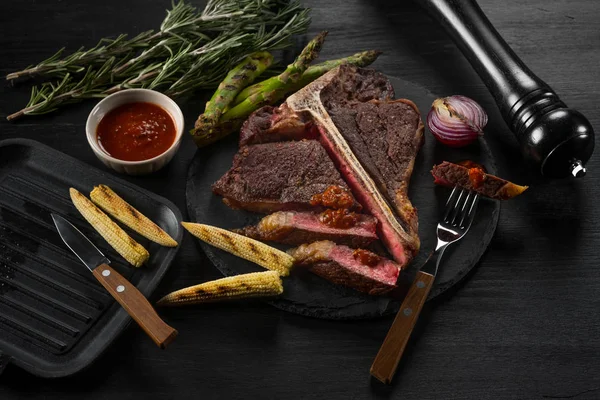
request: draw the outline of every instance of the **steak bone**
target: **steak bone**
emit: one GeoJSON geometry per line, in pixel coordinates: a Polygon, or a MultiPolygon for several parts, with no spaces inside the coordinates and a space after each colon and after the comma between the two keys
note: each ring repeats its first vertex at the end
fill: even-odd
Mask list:
{"type": "Polygon", "coordinates": [[[373,180],[365,170],[352,151],[349,145],[333,122],[321,100],[321,92],[338,75],[340,67],[337,67],[289,97],[285,102],[290,109],[299,114],[307,113],[306,119],[312,119],[319,129],[320,135],[319,140],[337,166],[357,200],[362,204],[364,208],[378,220],[377,228],[381,240],[396,262],[402,267],[409,263],[419,250],[420,243],[418,235],[407,232],[400,223],[383,195],[373,180]]]}

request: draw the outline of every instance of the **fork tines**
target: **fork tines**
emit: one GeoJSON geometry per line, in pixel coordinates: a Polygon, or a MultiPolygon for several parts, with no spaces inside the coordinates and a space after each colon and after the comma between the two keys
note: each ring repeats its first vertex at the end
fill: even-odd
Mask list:
{"type": "Polygon", "coordinates": [[[443,220],[446,223],[459,228],[464,229],[470,225],[475,214],[475,209],[480,197],[477,193],[455,186],[447,202],[443,220]]]}

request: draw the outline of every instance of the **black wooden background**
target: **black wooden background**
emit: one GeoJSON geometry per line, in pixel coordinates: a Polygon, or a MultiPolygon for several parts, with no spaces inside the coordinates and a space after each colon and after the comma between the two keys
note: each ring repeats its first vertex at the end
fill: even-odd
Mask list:
{"type": "MultiPolygon", "coordinates": [[[[490,113],[488,136],[504,176],[533,186],[523,197],[504,203],[496,236],[478,268],[456,291],[432,304],[391,388],[372,383],[368,369],[391,323],[391,318],[356,322],[330,322],[283,313],[260,302],[165,310],[164,318],[181,332],[179,337],[167,351],[161,351],[133,324],[91,368],[76,377],[56,380],[40,380],[10,365],[0,378],[0,399],[129,399],[212,398],[216,399],[277,398],[355,399],[378,398],[429,399],[485,399],[600,398],[600,231],[599,227],[600,163],[597,155],[590,160],[588,177],[579,181],[544,182],[523,166],[512,136],[504,126],[489,93],[455,46],[415,3],[408,1],[339,0],[305,2],[313,8],[311,34],[324,29],[331,31],[321,56],[332,59],[371,47],[385,51],[375,65],[382,71],[417,83],[440,95],[463,94],[479,100],[490,113]]],[[[581,111],[600,130],[600,3],[588,0],[480,0],[480,4],[496,27],[533,71],[549,83],[567,104],[581,111]]],[[[123,0],[1,0],[0,5],[0,75],[40,61],[62,46],[70,50],[95,44],[101,37],[127,32],[135,33],[157,27],[171,1],[123,0]]],[[[54,115],[8,123],[3,117],[27,103],[28,89],[1,84],[0,100],[0,138],[23,137],[38,140],[102,169],[85,141],[84,123],[94,101],[69,107],[54,115]]],[[[185,212],[185,175],[196,148],[186,136],[176,159],[164,170],[151,177],[128,179],[173,201],[185,212]]],[[[204,258],[190,236],[186,236],[178,257],[154,297],[176,289],[220,276],[204,258]]],[[[203,98],[182,105],[189,126],[203,106],[203,98]]]]}

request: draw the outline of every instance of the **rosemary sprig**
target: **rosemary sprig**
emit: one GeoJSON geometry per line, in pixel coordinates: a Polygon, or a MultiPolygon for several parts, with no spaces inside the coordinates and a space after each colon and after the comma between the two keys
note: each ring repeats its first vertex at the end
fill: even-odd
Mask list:
{"type": "Polygon", "coordinates": [[[189,94],[198,89],[216,87],[230,69],[247,55],[254,52],[280,49],[290,45],[291,36],[306,31],[310,22],[309,10],[300,6],[298,0],[210,0],[201,14],[192,6],[181,1],[173,6],[162,23],[158,32],[148,31],[128,40],[125,34],[113,39],[103,39],[94,47],[88,50],[82,49],[64,58],[61,51],[35,66],[9,75],[6,79],[14,79],[20,76],[35,76],[52,80],[32,89],[30,100],[25,108],[7,117],[10,121],[22,116],[49,113],[64,105],[92,97],[104,97],[122,89],[140,87],[160,90],[171,96],[189,94]]]}
{"type": "Polygon", "coordinates": [[[63,77],[67,74],[78,73],[85,71],[88,65],[101,65],[111,57],[121,56],[129,54],[134,51],[144,48],[157,37],[151,30],[142,33],[127,41],[127,34],[122,34],[114,39],[101,39],[97,45],[91,49],[85,50],[83,47],[74,53],[66,57],[61,59],[64,48],[61,49],[52,56],[46,60],[33,67],[29,67],[21,71],[11,73],[6,76],[6,80],[12,80],[20,78],[40,76],[51,77],[63,77]]]}
{"type": "Polygon", "coordinates": [[[98,69],[88,68],[84,76],[79,80],[75,80],[71,74],[66,73],[63,79],[57,83],[47,82],[38,87],[33,87],[28,106],[21,110],[7,117],[8,120],[13,120],[25,115],[32,115],[48,113],[56,110],[59,106],[79,101],[82,99],[96,97],[104,97],[102,91],[97,88],[107,76],[115,61],[114,57],[106,61],[105,64],[98,69]]]}

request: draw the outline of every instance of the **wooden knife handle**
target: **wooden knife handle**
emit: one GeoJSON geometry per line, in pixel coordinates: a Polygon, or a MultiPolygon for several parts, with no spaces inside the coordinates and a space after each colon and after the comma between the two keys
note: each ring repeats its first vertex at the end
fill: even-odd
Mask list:
{"type": "Polygon", "coordinates": [[[434,276],[423,271],[419,271],[407,294],[393,323],[371,367],[370,371],[371,375],[387,385],[391,382],[419,315],[431,289],[434,281],[434,276]]]}
{"type": "Polygon", "coordinates": [[[121,305],[128,313],[143,329],[159,347],[163,349],[174,340],[178,333],[176,330],[164,322],[158,315],[150,303],[139,290],[120,274],[106,264],[101,264],[92,271],[94,275],[98,280],[121,305]]]}

